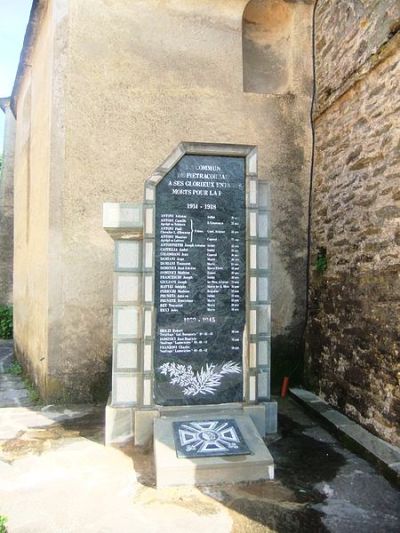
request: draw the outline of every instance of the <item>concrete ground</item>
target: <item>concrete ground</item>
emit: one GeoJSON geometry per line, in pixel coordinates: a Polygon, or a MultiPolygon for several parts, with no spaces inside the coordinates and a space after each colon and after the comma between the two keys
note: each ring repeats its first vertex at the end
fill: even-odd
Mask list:
{"type": "Polygon", "coordinates": [[[155,489],[152,449],[129,446],[114,448],[104,448],[104,408],[100,406],[85,406],[5,407],[0,409],[0,515],[8,516],[8,533],[176,533],[183,532],[198,533],[335,532],[396,532],[400,532],[400,493],[368,463],[344,448],[337,440],[324,430],[291,399],[280,402],[279,434],[268,439],[268,445],[276,464],[276,481],[188,488],[155,489]]]}

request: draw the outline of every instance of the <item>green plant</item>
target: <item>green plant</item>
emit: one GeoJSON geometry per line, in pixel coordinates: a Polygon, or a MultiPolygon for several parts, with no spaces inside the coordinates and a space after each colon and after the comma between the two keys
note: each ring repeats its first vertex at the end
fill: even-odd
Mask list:
{"type": "Polygon", "coordinates": [[[2,515],[0,515],[0,533],[7,533],[7,531],[6,524],[8,520],[6,516],[2,515]]]}
{"type": "Polygon", "coordinates": [[[28,391],[29,397],[31,402],[35,404],[41,403],[40,402],[40,396],[37,390],[30,380],[29,378],[25,378],[24,381],[25,386],[28,391]]]}
{"type": "Polygon", "coordinates": [[[0,338],[6,338],[4,339],[12,338],[13,334],[13,318],[12,307],[6,306],[0,306],[0,338]]]}
{"type": "Polygon", "coordinates": [[[23,370],[19,362],[18,361],[14,361],[9,367],[7,372],[15,376],[18,376],[22,374],[23,370]]]}
{"type": "Polygon", "coordinates": [[[327,257],[327,252],[325,247],[319,247],[316,259],[315,266],[317,272],[322,273],[326,271],[327,269],[328,264],[327,257]]]}

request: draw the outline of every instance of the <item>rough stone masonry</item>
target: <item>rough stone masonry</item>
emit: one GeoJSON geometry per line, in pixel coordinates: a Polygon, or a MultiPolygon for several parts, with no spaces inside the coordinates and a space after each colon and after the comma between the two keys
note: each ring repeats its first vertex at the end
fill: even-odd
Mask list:
{"type": "Polygon", "coordinates": [[[395,444],[400,444],[400,362],[399,351],[400,329],[400,175],[399,126],[400,96],[399,32],[400,4],[395,0],[371,1],[319,0],[316,11],[316,40],[315,44],[317,97],[314,109],[314,119],[316,140],[314,181],[312,207],[312,240],[307,372],[309,381],[315,391],[374,433],[395,444]],[[327,270],[318,272],[315,266],[318,253],[327,259],[327,270]]]}

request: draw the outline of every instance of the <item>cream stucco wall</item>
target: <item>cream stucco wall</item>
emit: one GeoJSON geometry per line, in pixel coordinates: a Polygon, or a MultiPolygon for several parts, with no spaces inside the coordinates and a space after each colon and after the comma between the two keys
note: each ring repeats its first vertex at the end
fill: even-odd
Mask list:
{"type": "MultiPolygon", "coordinates": [[[[273,331],[276,363],[289,360],[300,346],[304,320],[308,194],[311,151],[309,119],[312,70],[311,40],[312,2],[273,1],[291,28],[286,53],[290,68],[289,85],[275,87],[274,94],[243,92],[242,17],[248,0],[54,0],[51,23],[43,20],[35,50],[35,58],[42,58],[41,65],[34,61],[32,69],[32,127],[39,128],[42,144],[31,135],[31,174],[38,183],[30,199],[29,240],[24,234],[23,214],[19,215],[17,274],[21,284],[18,290],[17,342],[37,366],[40,354],[48,360],[47,381],[42,390],[49,399],[61,395],[78,400],[88,400],[97,396],[100,382],[107,376],[107,366],[111,352],[112,241],[102,228],[102,202],[142,202],[144,180],[181,141],[255,144],[259,151],[259,177],[272,183],[273,264],[272,285],[273,331]],[[32,277],[27,288],[27,268],[32,268],[32,277]],[[53,65],[50,58],[52,42],[55,50],[53,65]],[[37,236],[37,245],[31,246],[33,235],[37,236]],[[38,95],[39,76],[42,91],[38,95]]],[[[18,197],[20,206],[24,205],[27,183],[26,145],[19,139],[18,197]]],[[[25,94],[20,91],[17,115],[22,113],[25,94]]],[[[25,86],[30,85],[26,72],[25,86]]]]}
{"type": "Polygon", "coordinates": [[[12,303],[12,295],[13,233],[13,194],[14,180],[13,178],[14,170],[15,130],[15,119],[10,108],[10,99],[2,99],[2,108],[5,114],[4,144],[3,147],[3,162],[0,174],[0,305],[8,305],[12,303]]]}
{"type": "Polygon", "coordinates": [[[51,145],[50,139],[51,121],[52,77],[52,42],[53,36],[52,3],[50,2],[41,19],[41,30],[31,56],[31,67],[27,68],[20,88],[17,106],[17,119],[14,179],[15,221],[14,260],[14,337],[17,356],[25,364],[41,390],[45,390],[46,378],[48,370],[48,283],[49,263],[48,259],[49,241],[49,192],[51,145]]]}

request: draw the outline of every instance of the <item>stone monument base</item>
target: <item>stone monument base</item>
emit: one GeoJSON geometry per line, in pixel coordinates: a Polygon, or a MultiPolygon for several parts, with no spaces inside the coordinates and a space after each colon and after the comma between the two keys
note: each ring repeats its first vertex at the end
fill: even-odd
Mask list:
{"type": "Polygon", "coordinates": [[[153,430],[154,420],[162,416],[181,417],[189,414],[193,415],[218,416],[227,418],[232,416],[247,415],[251,418],[260,436],[263,437],[268,434],[277,433],[277,401],[264,402],[257,404],[226,404],[183,407],[155,407],[148,409],[133,407],[113,407],[110,397],[106,407],[105,426],[105,445],[119,444],[134,439],[135,445],[144,446],[150,443],[153,436],[153,430]]]}
{"type": "Polygon", "coordinates": [[[263,480],[272,480],[274,476],[274,464],[273,459],[250,416],[244,414],[232,416],[228,419],[226,414],[218,416],[213,411],[207,415],[194,415],[193,413],[177,417],[165,415],[154,420],[154,447],[157,487],[161,487],[181,485],[201,485],[221,483],[230,483],[263,480]],[[187,446],[183,446],[190,454],[194,450],[198,452],[195,457],[178,457],[179,439],[177,435],[177,428],[183,428],[187,446]],[[200,429],[197,433],[191,430],[192,426],[205,427],[204,431],[200,429]],[[232,455],[229,449],[233,447],[239,448],[237,455],[232,455]],[[210,447],[211,456],[206,453],[205,447],[210,447]],[[223,451],[212,451],[218,448],[223,451]],[[227,453],[230,455],[216,455],[219,454],[227,453]],[[240,448],[244,449],[240,455],[240,448]],[[206,428],[215,428],[210,430],[206,428]]]}

